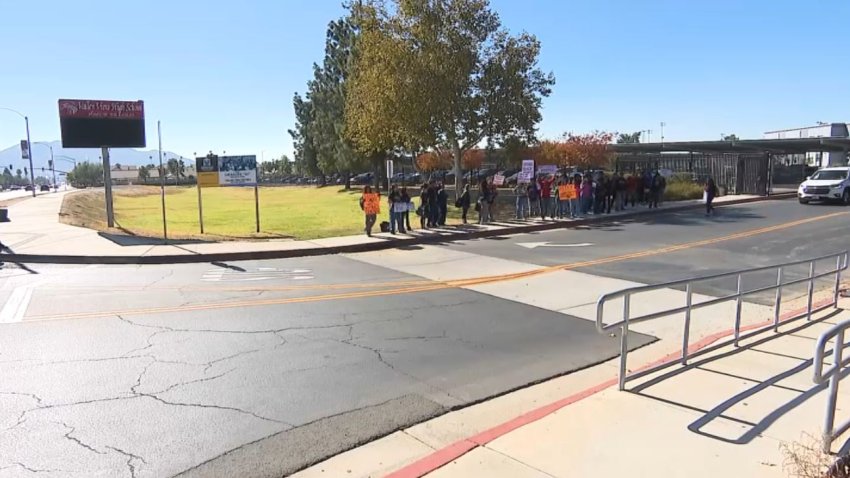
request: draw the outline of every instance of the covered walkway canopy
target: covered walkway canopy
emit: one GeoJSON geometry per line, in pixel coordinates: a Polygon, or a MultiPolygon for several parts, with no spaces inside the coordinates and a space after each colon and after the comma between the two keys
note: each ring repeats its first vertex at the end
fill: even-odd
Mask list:
{"type": "Polygon", "coordinates": [[[784,154],[803,154],[809,152],[845,152],[850,151],[850,138],[844,138],[822,137],[822,138],[766,139],[756,139],[725,141],[697,141],[650,143],[624,143],[610,144],[608,150],[619,153],[645,153],[678,152],[725,153],[761,153],[784,154]]]}

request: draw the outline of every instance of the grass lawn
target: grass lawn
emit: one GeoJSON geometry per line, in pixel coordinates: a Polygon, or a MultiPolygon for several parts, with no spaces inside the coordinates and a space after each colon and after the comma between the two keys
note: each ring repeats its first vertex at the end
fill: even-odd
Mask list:
{"type": "MultiPolygon", "coordinates": [[[[344,190],[340,187],[261,187],[259,191],[261,232],[256,234],[253,188],[203,188],[204,235],[200,234],[198,211],[197,190],[193,187],[172,187],[166,187],[166,208],[169,236],[176,238],[238,239],[255,238],[281,238],[310,239],[359,234],[363,232],[364,216],[359,206],[360,189],[344,190]]],[[[114,187],[114,206],[117,226],[130,233],[143,236],[162,237],[162,224],[160,190],[154,186],[114,187]]],[[[61,214],[63,222],[105,231],[103,192],[91,190],[68,195],[65,200],[61,214]]],[[[459,211],[450,204],[448,223],[459,223],[459,211]]],[[[388,208],[384,197],[381,204],[380,221],[388,220],[388,208]]],[[[413,214],[410,222],[419,229],[419,218],[413,214]]]]}

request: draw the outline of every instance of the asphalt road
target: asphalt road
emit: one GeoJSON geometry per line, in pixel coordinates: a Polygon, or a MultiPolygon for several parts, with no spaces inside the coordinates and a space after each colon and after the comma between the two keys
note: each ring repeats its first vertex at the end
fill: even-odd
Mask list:
{"type": "MultiPolygon", "coordinates": [[[[427,279],[425,274],[408,272],[455,267],[435,255],[433,263],[421,262],[423,251],[413,248],[399,257],[419,261],[418,268],[381,264],[387,253],[231,263],[164,266],[38,266],[29,271],[8,265],[0,274],[0,476],[21,476],[29,470],[42,476],[281,476],[371,439],[455,408],[614,357],[619,339],[597,333],[588,320],[427,279]]],[[[706,218],[697,212],[669,213],[639,221],[454,243],[434,248],[452,256],[465,255],[482,266],[452,272],[468,278],[507,273],[511,267],[538,267],[610,258],[606,263],[576,269],[594,275],[652,283],[809,257],[847,249],[848,209],[829,206],[804,206],[787,201],[722,208],[718,217],[706,218]],[[627,258],[626,253],[647,252],[639,258],[627,258]],[[672,253],[663,251],[674,245],[686,245],[672,253]]],[[[729,284],[713,284],[700,292],[718,295],[731,289],[729,284]]],[[[636,348],[654,339],[636,333],[629,343],[636,348]]]]}

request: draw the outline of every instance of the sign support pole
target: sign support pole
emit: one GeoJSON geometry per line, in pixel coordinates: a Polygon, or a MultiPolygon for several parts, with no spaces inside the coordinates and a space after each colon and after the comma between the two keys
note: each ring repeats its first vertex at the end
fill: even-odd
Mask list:
{"type": "Polygon", "coordinates": [[[160,121],[157,121],[158,146],[159,150],[160,173],[161,199],[162,216],[163,226],[163,232],[164,240],[167,240],[167,227],[166,214],[165,191],[165,170],[163,166],[162,148],[161,131],[161,126],[160,121]]]}
{"type": "Polygon", "coordinates": [[[107,220],[107,225],[110,229],[114,227],[114,217],[113,200],[111,176],[111,168],[109,154],[109,147],[101,147],[102,158],[102,162],[105,196],[105,200],[107,220]]]}
{"type": "Polygon", "coordinates": [[[258,185],[255,181],[254,187],[255,207],[256,230],[258,234],[260,231],[260,223],[259,204],[259,200],[258,185]]]}
{"type": "Polygon", "coordinates": [[[201,234],[204,234],[203,212],[202,199],[202,195],[200,183],[198,182],[197,186],[198,200],[199,217],[200,231],[201,234]]]}

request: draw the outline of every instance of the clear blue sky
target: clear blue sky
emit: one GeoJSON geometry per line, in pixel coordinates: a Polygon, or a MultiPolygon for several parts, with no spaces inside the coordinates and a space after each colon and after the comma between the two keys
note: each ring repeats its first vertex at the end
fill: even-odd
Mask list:
{"type": "MultiPolygon", "coordinates": [[[[666,121],[666,140],[713,139],[732,131],[742,137],[758,137],[766,130],[809,125],[819,121],[850,121],[850,38],[847,34],[850,3],[846,0],[791,1],[787,0],[491,0],[510,31],[528,30],[543,40],[541,66],[557,75],[554,94],[545,101],[541,136],[552,137],[564,132],[653,130],[657,141],[660,121],[666,121]]],[[[144,99],[148,121],[148,147],[156,147],[156,120],[162,120],[164,148],[185,155],[210,150],[270,157],[293,151],[287,129],[293,127],[292,94],[304,90],[313,62],[321,59],[326,23],[343,13],[339,0],[148,1],[82,0],[9,1],[0,17],[0,107],[11,107],[30,116],[33,142],[59,139],[57,98],[144,99]]],[[[0,110],[0,150],[23,139],[23,120],[0,110]]]]}

